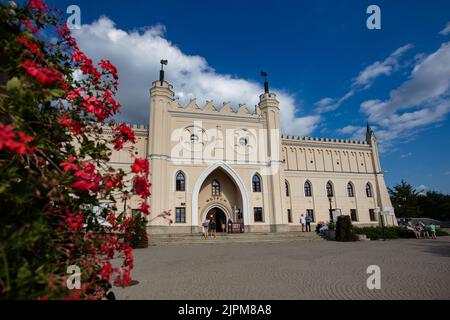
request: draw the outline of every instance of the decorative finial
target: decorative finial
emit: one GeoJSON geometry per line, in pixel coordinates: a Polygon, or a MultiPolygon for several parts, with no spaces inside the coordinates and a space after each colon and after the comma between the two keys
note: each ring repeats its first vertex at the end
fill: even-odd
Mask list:
{"type": "Polygon", "coordinates": [[[164,65],[167,65],[168,64],[168,60],[160,60],[161,67],[160,74],[160,81],[162,87],[164,80],[164,65]]]}
{"type": "Polygon", "coordinates": [[[374,137],[374,133],[368,121],[367,120],[366,129],[366,142],[370,144],[371,143],[371,139],[373,135],[374,137]]]}
{"type": "Polygon", "coordinates": [[[261,71],[261,76],[264,77],[265,81],[264,83],[264,87],[265,93],[269,93],[269,85],[267,79],[268,73],[264,71],[261,71]]]}

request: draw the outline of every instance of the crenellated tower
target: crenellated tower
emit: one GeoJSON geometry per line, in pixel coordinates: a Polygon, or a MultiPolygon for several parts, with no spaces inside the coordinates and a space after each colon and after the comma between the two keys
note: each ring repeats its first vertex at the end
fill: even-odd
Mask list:
{"type": "MultiPolygon", "coordinates": [[[[152,194],[156,194],[159,196],[150,198],[151,210],[156,215],[171,208],[166,207],[168,202],[167,198],[168,182],[166,178],[168,163],[170,156],[170,143],[159,137],[170,137],[170,123],[168,110],[175,97],[172,85],[164,80],[164,71],[161,67],[160,79],[153,82],[150,91],[150,106],[149,129],[149,148],[148,157],[150,162],[151,172],[151,181],[156,181],[152,186],[152,194]]],[[[160,61],[163,65],[164,60],[160,61]]]]}
{"type": "MultiPolygon", "coordinates": [[[[270,92],[267,80],[265,78],[264,87],[264,93],[260,95],[260,100],[257,107],[265,121],[264,128],[266,132],[267,145],[267,164],[270,168],[268,174],[270,200],[271,204],[269,208],[270,212],[271,225],[272,231],[281,232],[288,231],[288,227],[285,214],[284,185],[285,180],[283,170],[281,138],[280,117],[279,101],[276,98],[276,94],[270,92]]],[[[262,76],[266,77],[268,73],[262,72],[262,76]]]]}

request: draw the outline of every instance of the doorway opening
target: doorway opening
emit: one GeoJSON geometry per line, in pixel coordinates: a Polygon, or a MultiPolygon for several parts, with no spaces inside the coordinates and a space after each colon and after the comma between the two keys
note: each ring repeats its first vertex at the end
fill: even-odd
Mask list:
{"type": "Polygon", "coordinates": [[[226,215],[223,210],[220,210],[222,209],[215,207],[217,208],[212,208],[207,214],[207,218],[212,221],[214,220],[216,223],[216,228],[215,228],[217,233],[222,232],[226,232],[227,224],[227,219],[226,215]]]}

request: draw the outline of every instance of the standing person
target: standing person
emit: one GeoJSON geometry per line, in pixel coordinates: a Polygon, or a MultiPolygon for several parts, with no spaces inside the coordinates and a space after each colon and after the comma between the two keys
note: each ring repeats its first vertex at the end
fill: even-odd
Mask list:
{"type": "Polygon", "coordinates": [[[211,221],[211,237],[212,235],[215,239],[216,237],[216,222],[214,218],[211,221]]]}
{"type": "Polygon", "coordinates": [[[208,237],[208,232],[210,221],[206,216],[205,220],[202,225],[203,227],[203,235],[206,240],[208,237]]]}
{"type": "Polygon", "coordinates": [[[420,220],[419,225],[421,229],[421,232],[423,236],[423,238],[424,238],[428,239],[429,237],[428,229],[426,225],[421,221],[420,220]]]}
{"type": "Polygon", "coordinates": [[[420,234],[412,224],[410,221],[409,221],[406,226],[406,230],[409,232],[415,233],[414,234],[417,240],[418,239],[420,238],[420,234]]]}
{"type": "Polygon", "coordinates": [[[432,222],[429,226],[428,224],[428,230],[429,234],[432,239],[436,239],[436,227],[432,222]]]}
{"type": "Polygon", "coordinates": [[[312,218],[310,214],[307,214],[305,221],[306,221],[306,232],[311,232],[311,226],[312,218]]]}
{"type": "Polygon", "coordinates": [[[302,232],[306,231],[305,230],[306,220],[303,214],[301,214],[300,221],[300,223],[302,227],[302,232]]]}

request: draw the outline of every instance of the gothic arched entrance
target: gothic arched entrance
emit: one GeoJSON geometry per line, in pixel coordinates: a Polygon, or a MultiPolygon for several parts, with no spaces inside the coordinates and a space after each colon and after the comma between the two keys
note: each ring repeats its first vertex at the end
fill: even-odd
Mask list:
{"type": "Polygon", "coordinates": [[[225,213],[222,209],[218,207],[213,207],[215,208],[210,209],[207,214],[206,216],[209,220],[213,221],[213,219],[216,223],[216,232],[226,232],[227,222],[228,222],[227,217],[225,213]]]}

